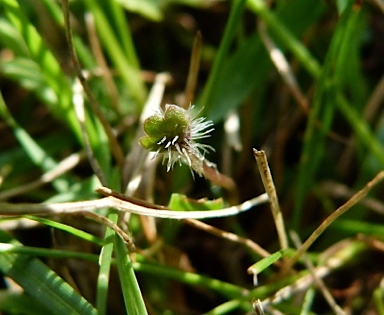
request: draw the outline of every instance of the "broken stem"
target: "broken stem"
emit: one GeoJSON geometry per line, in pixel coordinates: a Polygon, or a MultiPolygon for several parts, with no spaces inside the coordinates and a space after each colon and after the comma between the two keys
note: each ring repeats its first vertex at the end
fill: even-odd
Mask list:
{"type": "Polygon", "coordinates": [[[262,180],[265,189],[268,195],[274,220],[276,227],[281,249],[285,249],[288,248],[288,241],[284,223],[282,212],[281,212],[276,192],[271,173],[269,168],[267,159],[264,151],[260,150],[253,149],[254,154],[259,170],[262,180]]]}

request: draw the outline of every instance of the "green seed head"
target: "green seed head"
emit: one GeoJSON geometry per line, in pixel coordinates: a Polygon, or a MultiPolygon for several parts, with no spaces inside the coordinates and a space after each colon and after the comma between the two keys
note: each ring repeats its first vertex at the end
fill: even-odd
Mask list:
{"type": "Polygon", "coordinates": [[[179,106],[173,105],[166,105],[163,115],[156,114],[147,118],[144,122],[144,130],[147,135],[143,137],[139,140],[140,144],[145,148],[151,151],[166,150],[165,146],[170,143],[169,147],[177,142],[182,141],[190,132],[189,128],[190,122],[190,117],[188,112],[179,106]]]}
{"type": "Polygon", "coordinates": [[[165,110],[148,117],[144,122],[143,128],[146,134],[138,140],[141,146],[148,150],[156,153],[156,155],[161,154],[165,154],[163,159],[168,159],[167,168],[168,172],[176,162],[182,162],[187,164],[200,175],[202,175],[202,165],[205,153],[213,148],[204,144],[196,143],[195,140],[209,137],[209,133],[213,130],[213,123],[202,118],[195,119],[191,114],[191,108],[186,110],[176,105],[166,104],[165,110]]]}

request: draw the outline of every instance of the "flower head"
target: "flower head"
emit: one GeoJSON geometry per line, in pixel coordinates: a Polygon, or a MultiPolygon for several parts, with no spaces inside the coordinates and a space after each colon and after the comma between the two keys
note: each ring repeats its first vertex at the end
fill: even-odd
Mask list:
{"type": "Polygon", "coordinates": [[[209,137],[209,133],[213,131],[213,122],[208,120],[204,117],[197,118],[191,114],[192,107],[186,110],[176,105],[166,104],[164,110],[160,109],[159,112],[147,118],[144,122],[144,130],[147,135],[139,139],[140,144],[146,149],[155,152],[155,156],[163,154],[163,163],[167,158],[167,172],[171,169],[176,162],[182,162],[188,165],[201,176],[203,175],[203,169],[204,155],[210,150],[214,150],[211,146],[195,142],[197,140],[209,137]]]}

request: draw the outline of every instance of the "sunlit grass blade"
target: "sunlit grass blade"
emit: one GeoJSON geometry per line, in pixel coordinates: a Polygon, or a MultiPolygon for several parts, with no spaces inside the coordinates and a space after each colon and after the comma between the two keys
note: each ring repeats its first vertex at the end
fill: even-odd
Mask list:
{"type": "Polygon", "coordinates": [[[25,294],[21,293],[16,293],[0,292],[0,311],[6,314],[18,314],[39,315],[43,314],[48,315],[54,315],[54,312],[50,311],[38,302],[25,294]]]}
{"type": "MultiPolygon", "coordinates": [[[[96,314],[96,310],[78,293],[67,283],[40,261],[27,255],[17,254],[11,254],[3,253],[0,257],[0,268],[2,272],[11,278],[17,283],[33,298],[37,300],[47,308],[56,314],[96,314]]],[[[5,234],[1,232],[1,240],[16,244],[18,243],[13,241],[5,234]]]]}
{"type": "Polygon", "coordinates": [[[135,314],[146,315],[147,311],[141,291],[138,283],[136,277],[130,257],[128,252],[124,243],[120,238],[116,236],[115,241],[116,259],[121,283],[122,291],[124,299],[128,314],[135,314]]]}
{"type": "Polygon", "coordinates": [[[69,258],[85,260],[86,261],[95,262],[99,261],[97,255],[71,251],[65,250],[55,250],[43,248],[39,248],[12,244],[6,243],[0,243],[0,253],[5,254],[17,254],[28,255],[38,257],[47,257],[57,259],[69,258]]]}
{"type": "MultiPolygon", "coordinates": [[[[56,166],[57,162],[46,153],[23,128],[21,128],[18,124],[13,118],[9,112],[4,101],[2,94],[0,90],[0,115],[7,123],[12,128],[16,138],[24,149],[26,153],[33,162],[44,171],[48,171],[56,166]]],[[[63,180],[59,178],[55,179],[53,183],[58,191],[65,191],[68,187],[68,181],[63,180]]]]}
{"type": "MultiPolygon", "coordinates": [[[[110,24],[108,18],[102,8],[102,5],[94,1],[86,0],[87,5],[92,12],[94,16],[99,34],[101,43],[103,44],[111,59],[116,69],[119,69],[119,73],[126,86],[129,90],[129,93],[136,102],[136,107],[141,108],[145,101],[146,93],[146,89],[140,76],[135,52],[131,41],[126,39],[128,35],[124,33],[125,38],[124,40],[120,38],[121,29],[117,35],[110,24]],[[125,47],[122,47],[121,42],[125,43],[125,47]]],[[[119,11],[116,17],[119,24],[123,23],[121,13],[119,11]]],[[[118,11],[120,9],[115,7],[117,3],[108,3],[113,6],[111,7],[112,12],[118,11]]],[[[124,31],[125,33],[129,29],[127,25],[124,31]]]]}
{"type": "Polygon", "coordinates": [[[86,241],[94,243],[99,245],[103,245],[105,242],[101,239],[89,233],[84,231],[67,225],[62,223],[43,218],[39,217],[29,216],[25,216],[25,218],[27,218],[31,220],[36,221],[42,224],[53,227],[53,228],[61,230],[73,235],[86,241]]]}
{"type": "MultiPolygon", "coordinates": [[[[112,261],[112,256],[114,248],[114,242],[115,232],[111,229],[106,229],[105,236],[105,240],[108,244],[105,244],[100,253],[99,260],[99,265],[100,265],[97,282],[96,295],[96,306],[99,315],[103,315],[106,314],[107,308],[108,295],[110,274],[112,261]]],[[[117,213],[110,213],[108,218],[114,222],[117,222],[118,217],[117,213]]]]}
{"type": "Polygon", "coordinates": [[[23,41],[18,43],[21,47],[26,46],[28,50],[28,57],[35,61],[38,65],[46,83],[46,88],[51,90],[51,94],[54,99],[54,103],[46,103],[53,114],[59,119],[63,119],[79,137],[80,129],[76,121],[73,109],[71,106],[71,99],[72,95],[70,85],[57,60],[48,48],[34,26],[27,18],[16,0],[3,0],[2,4],[4,15],[19,32],[23,41]]]}
{"type": "MultiPolygon", "coordinates": [[[[260,16],[267,25],[279,40],[290,49],[295,56],[303,65],[310,74],[315,77],[319,75],[321,67],[318,62],[305,47],[302,43],[301,43],[294,37],[292,32],[272,13],[263,1],[259,0],[249,0],[248,3],[250,9],[260,16]]],[[[310,5],[310,10],[317,15],[322,12],[322,7],[316,4],[315,9],[310,5]]],[[[291,4],[288,4],[289,10],[291,13],[293,9],[291,4]]],[[[309,5],[309,2],[306,4],[309,5]]],[[[295,3],[299,3],[299,1],[295,3]]],[[[297,16],[295,19],[297,20],[297,16]]]]}

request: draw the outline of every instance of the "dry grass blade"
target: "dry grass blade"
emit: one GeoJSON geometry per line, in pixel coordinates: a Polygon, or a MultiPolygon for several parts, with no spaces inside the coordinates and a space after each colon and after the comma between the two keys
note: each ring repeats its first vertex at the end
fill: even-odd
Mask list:
{"type": "MultiPolygon", "coordinates": [[[[307,268],[313,277],[314,281],[319,289],[323,295],[328,304],[336,315],[346,315],[346,312],[338,305],[328,289],[327,288],[322,279],[317,276],[316,274],[314,265],[312,264],[310,260],[305,257],[304,256],[304,261],[307,268]]],[[[301,248],[299,247],[303,245],[302,244],[297,233],[293,231],[290,231],[290,235],[293,242],[296,248],[301,248]]]]}
{"type": "Polygon", "coordinates": [[[267,32],[265,23],[259,22],[259,33],[262,40],[269,54],[271,59],[284,81],[287,85],[292,95],[295,99],[304,113],[308,114],[310,110],[307,99],[301,91],[299,86],[296,80],[292,70],[288,62],[285,57],[281,51],[275,44],[269,36],[267,32]]]}
{"type": "Polygon", "coordinates": [[[12,197],[28,192],[32,190],[40,187],[52,181],[58,177],[62,175],[76,166],[85,156],[84,151],[79,153],[75,153],[62,160],[56,167],[49,171],[45,173],[39,178],[29,183],[4,191],[0,192],[0,200],[5,200],[12,197]]]}
{"type": "Polygon", "coordinates": [[[202,40],[202,36],[200,32],[197,32],[194,42],[192,50],[191,58],[187,81],[184,96],[183,109],[187,109],[193,101],[196,89],[199,70],[200,61],[201,55],[202,40]]]}
{"type": "Polygon", "coordinates": [[[119,97],[118,90],[113,79],[113,77],[109,68],[107,62],[105,58],[96,32],[94,18],[92,14],[88,12],[84,15],[91,47],[96,60],[101,69],[102,76],[105,82],[107,88],[110,95],[111,104],[115,110],[118,114],[122,115],[122,111],[119,105],[119,97]]]}
{"type": "Polygon", "coordinates": [[[288,242],[283,216],[279,204],[275,188],[270,170],[268,164],[266,156],[264,151],[260,151],[253,149],[254,154],[259,170],[262,180],[265,189],[268,195],[274,220],[276,227],[281,248],[284,249],[288,248],[288,242]]]}
{"type": "Polygon", "coordinates": [[[301,256],[315,241],[334,221],[346,212],[353,206],[362,200],[369,192],[373,188],[378,184],[384,179],[384,171],[381,171],[369,182],[359,191],[354,195],[345,203],[336,210],[324,220],[316,230],[312,233],[295,254],[290,260],[288,260],[284,268],[287,273],[293,266],[301,256]]]}
{"type": "Polygon", "coordinates": [[[219,229],[203,222],[197,220],[191,219],[184,219],[183,222],[189,225],[202,230],[206,232],[228,240],[234,242],[244,245],[262,257],[266,257],[271,254],[256,243],[249,239],[241,237],[233,233],[219,229]]]}
{"type": "MultiPolygon", "coordinates": [[[[138,128],[132,143],[133,145],[125,160],[124,173],[124,181],[123,185],[126,194],[132,196],[141,182],[144,170],[144,164],[148,156],[148,151],[139,145],[139,138],[145,135],[143,128],[144,121],[151,115],[157,111],[160,107],[166,85],[170,82],[171,78],[168,73],[158,73],[155,77],[155,81],[152,87],[147,100],[142,111],[138,128]]],[[[155,167],[156,162],[154,159],[152,165],[151,167],[155,167]]]]}
{"type": "Polygon", "coordinates": [[[18,204],[2,202],[0,204],[0,216],[6,216],[35,215],[50,216],[68,214],[75,214],[79,212],[92,211],[105,208],[112,208],[124,212],[160,218],[179,219],[202,219],[232,216],[249,210],[254,206],[259,205],[268,201],[268,195],[264,194],[246,201],[241,204],[234,206],[217,210],[205,211],[207,210],[195,211],[176,211],[165,208],[159,208],[159,206],[149,207],[150,203],[139,202],[135,203],[138,199],[128,197],[120,198],[120,194],[105,187],[99,187],[96,191],[109,197],[93,200],[81,201],[73,202],[45,204],[23,203],[18,204]]]}
{"type": "Polygon", "coordinates": [[[95,174],[99,180],[102,185],[107,185],[106,177],[102,170],[98,161],[94,155],[90,142],[86,129],[85,123],[85,115],[83,93],[83,88],[79,81],[80,80],[76,80],[73,87],[73,103],[75,110],[76,115],[80,125],[88,160],[95,174]]]}
{"type": "Polygon", "coordinates": [[[69,5],[68,0],[63,0],[62,4],[64,15],[66,35],[72,62],[79,80],[80,81],[87,96],[92,109],[100,121],[107,135],[109,142],[111,150],[120,168],[123,169],[124,161],[124,156],[122,150],[108,121],[103,113],[82,72],[80,63],[73,43],[72,30],[70,18],[69,5]]]}

